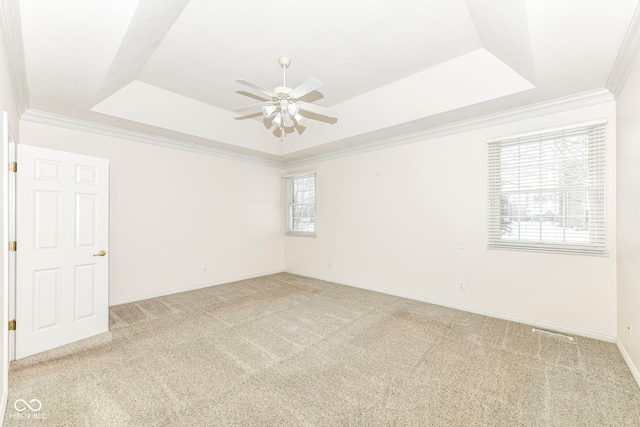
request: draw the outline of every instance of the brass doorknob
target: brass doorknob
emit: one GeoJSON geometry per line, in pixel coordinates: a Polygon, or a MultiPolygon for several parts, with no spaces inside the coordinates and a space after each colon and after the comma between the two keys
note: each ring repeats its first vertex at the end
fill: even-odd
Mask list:
{"type": "Polygon", "coordinates": [[[106,251],[104,250],[100,250],[98,253],[93,255],[94,256],[104,256],[106,255],[106,251]]]}

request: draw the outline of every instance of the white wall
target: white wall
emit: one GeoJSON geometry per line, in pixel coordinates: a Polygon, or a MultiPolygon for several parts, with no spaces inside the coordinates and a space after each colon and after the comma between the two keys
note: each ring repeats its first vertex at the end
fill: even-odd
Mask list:
{"type": "Polygon", "coordinates": [[[290,169],[286,173],[316,169],[318,174],[318,238],[285,237],[285,267],[287,271],[459,307],[613,341],[616,333],[615,134],[615,102],[598,105],[397,147],[355,155],[290,169]],[[608,157],[608,257],[586,256],[487,250],[487,138],[592,120],[607,117],[608,157]],[[458,291],[458,281],[465,281],[466,291],[458,291]],[[457,249],[458,239],[464,239],[465,249],[457,249]]]}
{"type": "Polygon", "coordinates": [[[258,165],[45,125],[21,121],[21,143],[110,159],[110,300],[111,304],[197,287],[207,283],[219,283],[281,271],[283,266],[282,210],[280,202],[282,169],[258,165]]]}
{"type": "Polygon", "coordinates": [[[617,100],[618,162],[617,192],[618,196],[618,338],[621,349],[640,386],[640,224],[640,136],[640,61],[637,61],[617,100]],[[627,329],[630,322],[631,330],[627,329]]]}

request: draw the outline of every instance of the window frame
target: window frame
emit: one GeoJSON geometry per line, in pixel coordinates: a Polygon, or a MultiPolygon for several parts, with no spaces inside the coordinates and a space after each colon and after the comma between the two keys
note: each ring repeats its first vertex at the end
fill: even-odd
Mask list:
{"type": "Polygon", "coordinates": [[[290,236],[317,237],[317,172],[314,170],[308,171],[300,172],[284,176],[284,196],[285,235],[290,236]],[[313,178],[313,202],[300,202],[296,203],[295,198],[295,192],[294,188],[296,180],[313,178]],[[302,216],[298,219],[309,219],[308,224],[312,224],[313,231],[298,230],[294,230],[296,221],[293,214],[296,206],[306,206],[306,210],[310,211],[310,215],[302,216]]]}
{"type": "MultiPolygon", "coordinates": [[[[600,119],[571,125],[489,139],[488,146],[488,249],[513,250],[587,255],[608,256],[607,243],[607,176],[606,129],[607,119],[600,119]],[[538,219],[540,239],[533,240],[528,229],[516,238],[504,238],[504,224],[510,224],[513,216],[504,205],[505,197],[512,196],[528,198],[525,194],[542,196],[555,193],[558,198],[570,196],[574,191],[583,192],[582,204],[578,205],[583,212],[588,227],[583,236],[584,242],[571,241],[566,235],[567,225],[562,226],[562,240],[558,241],[558,232],[554,231],[546,235],[543,230],[546,213],[538,212],[538,219]],[[535,163],[539,169],[553,170],[556,175],[560,175],[562,161],[570,161],[574,159],[566,154],[559,158],[553,157],[553,169],[547,167],[550,161],[542,148],[545,143],[555,149],[561,140],[566,140],[585,135],[583,159],[579,165],[584,169],[584,183],[580,186],[562,185],[560,177],[554,182],[554,189],[548,189],[540,178],[539,186],[528,186],[533,180],[526,181],[529,176],[525,173],[535,163]],[[512,162],[505,161],[503,151],[514,147],[528,149],[531,153],[533,144],[538,144],[539,155],[538,162],[530,155],[512,162]],[[524,176],[525,184],[502,183],[509,172],[509,168],[513,168],[519,177],[524,176]],[[504,190],[510,186],[517,190],[504,190]]],[[[519,209],[528,211],[529,206],[527,201],[524,206],[517,205],[519,209]]],[[[558,208],[562,204],[558,200],[558,208]]],[[[557,217],[551,221],[558,221],[557,217]]],[[[521,228],[519,219],[517,223],[521,228]]]]}

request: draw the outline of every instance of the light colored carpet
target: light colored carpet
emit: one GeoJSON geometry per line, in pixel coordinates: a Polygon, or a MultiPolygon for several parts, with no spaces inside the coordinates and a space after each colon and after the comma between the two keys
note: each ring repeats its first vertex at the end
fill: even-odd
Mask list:
{"type": "Polygon", "coordinates": [[[533,333],[529,326],[284,273],[112,307],[110,333],[12,363],[10,370],[10,389],[5,426],[493,426],[640,426],[640,392],[614,344],[578,337],[572,342],[533,333]],[[38,413],[18,412],[13,407],[16,399],[40,399],[43,408],[38,413]]]}

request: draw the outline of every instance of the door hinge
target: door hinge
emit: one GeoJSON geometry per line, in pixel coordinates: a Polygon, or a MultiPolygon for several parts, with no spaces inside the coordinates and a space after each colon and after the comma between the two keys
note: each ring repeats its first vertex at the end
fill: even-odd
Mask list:
{"type": "Polygon", "coordinates": [[[17,162],[13,161],[14,162],[9,162],[9,172],[17,172],[17,162]]]}
{"type": "Polygon", "coordinates": [[[8,330],[11,331],[15,331],[16,329],[16,321],[14,318],[13,320],[9,320],[8,325],[8,330]]]}
{"type": "Polygon", "coordinates": [[[9,251],[17,251],[17,241],[10,241],[9,244],[9,251]]]}

